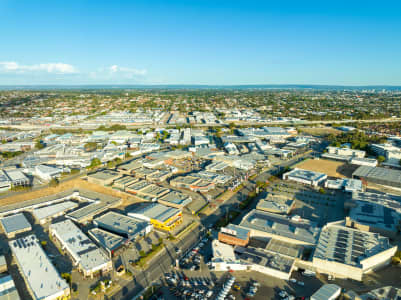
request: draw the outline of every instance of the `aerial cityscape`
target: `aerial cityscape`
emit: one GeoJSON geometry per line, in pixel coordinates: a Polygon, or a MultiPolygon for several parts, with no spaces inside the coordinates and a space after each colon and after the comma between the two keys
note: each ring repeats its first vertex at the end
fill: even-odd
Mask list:
{"type": "Polygon", "coordinates": [[[283,4],[270,4],[260,1],[182,3],[174,0],[169,3],[161,1],[122,1],[121,5],[106,1],[59,3],[44,0],[40,7],[32,1],[0,1],[0,28],[2,44],[0,51],[0,300],[106,299],[113,300],[229,300],[262,299],[361,300],[401,299],[401,55],[401,5],[395,2],[389,8],[367,3],[303,4],[293,1],[283,4]]]}

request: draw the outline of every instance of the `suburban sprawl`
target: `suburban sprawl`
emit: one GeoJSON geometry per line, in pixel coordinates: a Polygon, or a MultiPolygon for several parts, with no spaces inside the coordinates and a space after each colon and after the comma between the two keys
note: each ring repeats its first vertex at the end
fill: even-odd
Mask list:
{"type": "Polygon", "coordinates": [[[233,299],[305,299],[320,300],[343,299],[401,299],[401,92],[392,89],[234,88],[183,88],[4,90],[0,93],[0,299],[130,299],[233,299]]]}

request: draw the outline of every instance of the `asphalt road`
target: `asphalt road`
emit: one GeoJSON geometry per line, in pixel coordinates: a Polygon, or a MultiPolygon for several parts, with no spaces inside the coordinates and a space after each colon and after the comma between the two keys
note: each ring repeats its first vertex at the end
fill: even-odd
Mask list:
{"type": "Polygon", "coordinates": [[[202,233],[199,228],[194,230],[181,239],[172,242],[168,241],[165,242],[166,246],[157,256],[152,259],[150,265],[148,265],[146,269],[139,270],[131,266],[128,262],[129,258],[122,256],[122,260],[126,268],[134,274],[134,279],[131,285],[125,287],[119,292],[108,299],[116,300],[119,299],[131,299],[147,287],[148,287],[154,282],[160,279],[164,273],[169,272],[175,264],[176,259],[182,256],[196,245],[200,240],[202,233]],[[182,250],[182,252],[178,256],[175,251],[175,246],[182,250]]]}

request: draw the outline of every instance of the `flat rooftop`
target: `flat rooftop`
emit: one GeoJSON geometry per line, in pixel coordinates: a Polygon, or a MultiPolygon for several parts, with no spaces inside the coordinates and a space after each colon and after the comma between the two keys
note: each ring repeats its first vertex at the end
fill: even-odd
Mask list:
{"type": "Polygon", "coordinates": [[[172,203],[178,205],[186,206],[187,205],[192,202],[192,201],[191,197],[183,193],[175,191],[170,191],[170,192],[161,197],[160,200],[172,203]]]}
{"type": "Polygon", "coordinates": [[[92,174],[88,175],[89,178],[93,178],[99,180],[107,180],[112,179],[116,177],[120,176],[119,172],[111,170],[103,170],[92,174]]]}
{"type": "Polygon", "coordinates": [[[121,234],[127,235],[129,237],[134,237],[149,225],[149,223],[142,220],[112,211],[110,211],[93,220],[94,224],[107,230],[107,229],[111,230],[116,233],[121,234]]]}
{"type": "Polygon", "coordinates": [[[352,220],[357,222],[357,223],[383,229],[389,231],[397,232],[400,219],[399,214],[395,210],[380,204],[364,201],[354,201],[354,207],[350,208],[349,216],[352,220]]]}
{"type": "Polygon", "coordinates": [[[11,276],[12,275],[6,275],[2,277],[0,277],[0,300],[20,300],[20,298],[15,286],[14,282],[11,276]]]}
{"type": "Polygon", "coordinates": [[[127,171],[134,170],[138,169],[142,167],[143,163],[142,159],[134,159],[136,160],[132,160],[126,163],[122,164],[118,166],[118,169],[125,170],[127,171]]]}
{"type": "Polygon", "coordinates": [[[254,209],[245,216],[239,226],[258,231],[262,233],[268,233],[268,234],[280,236],[311,244],[316,244],[319,232],[318,228],[311,225],[310,221],[303,219],[302,221],[298,221],[285,216],[280,215],[257,210],[254,209]]]}
{"type": "Polygon", "coordinates": [[[15,232],[27,230],[31,230],[31,225],[23,213],[19,213],[17,214],[1,218],[0,221],[7,235],[15,232]]]}
{"type": "Polygon", "coordinates": [[[243,262],[248,263],[255,264],[270,268],[279,271],[286,273],[290,273],[295,260],[291,258],[285,257],[279,254],[265,250],[257,248],[250,247],[244,248],[236,247],[235,251],[238,255],[239,259],[243,262]],[[239,253],[238,249],[241,249],[239,253]]]}
{"type": "Polygon", "coordinates": [[[290,176],[296,178],[298,178],[304,180],[313,181],[317,181],[321,180],[327,176],[326,174],[309,170],[299,169],[296,168],[284,174],[286,176],[290,176]]]}
{"type": "Polygon", "coordinates": [[[314,258],[318,258],[324,260],[339,262],[340,263],[357,267],[361,267],[361,261],[391,248],[392,248],[387,237],[383,237],[376,233],[365,232],[338,225],[327,225],[322,229],[318,243],[314,253],[314,258]]]}
{"type": "Polygon", "coordinates": [[[46,255],[35,235],[29,235],[29,236],[8,242],[12,252],[18,262],[20,272],[23,273],[25,279],[36,299],[45,299],[48,297],[53,299],[55,295],[62,295],[63,291],[69,288],[67,282],[62,279],[59,274],[46,255]]]}
{"type": "Polygon", "coordinates": [[[125,240],[124,238],[120,236],[101,229],[99,228],[94,228],[88,231],[88,232],[90,236],[94,238],[95,242],[96,240],[100,246],[110,251],[113,251],[118,248],[123,244],[125,240]]]}
{"type": "Polygon", "coordinates": [[[265,199],[261,199],[258,203],[256,207],[258,210],[267,211],[271,211],[283,213],[287,213],[290,208],[294,205],[295,201],[295,199],[290,198],[283,195],[274,195],[270,193],[269,193],[265,199]]]}
{"type": "Polygon", "coordinates": [[[40,207],[33,210],[33,214],[36,219],[40,221],[41,220],[51,217],[65,211],[78,207],[78,204],[74,202],[70,201],[66,201],[66,202],[57,203],[52,205],[40,207]]]}
{"type": "Polygon", "coordinates": [[[157,203],[141,203],[137,205],[137,207],[130,211],[129,214],[141,214],[145,216],[150,219],[154,219],[159,221],[163,223],[167,221],[169,219],[175,216],[181,212],[180,210],[176,208],[170,207],[157,203]]]}
{"type": "Polygon", "coordinates": [[[83,269],[88,270],[92,270],[97,268],[109,262],[109,258],[70,220],[67,220],[57,223],[50,225],[50,229],[55,233],[59,240],[61,240],[64,245],[68,250],[75,260],[79,261],[79,262],[83,269]]]}
{"type": "Polygon", "coordinates": [[[281,254],[290,257],[294,258],[298,258],[302,256],[303,247],[298,245],[291,244],[286,242],[274,239],[271,239],[268,243],[265,249],[269,251],[281,254]]]}
{"type": "Polygon", "coordinates": [[[353,172],[352,177],[361,177],[369,179],[385,181],[398,184],[401,184],[401,171],[392,169],[388,169],[379,167],[361,166],[353,172]]]}

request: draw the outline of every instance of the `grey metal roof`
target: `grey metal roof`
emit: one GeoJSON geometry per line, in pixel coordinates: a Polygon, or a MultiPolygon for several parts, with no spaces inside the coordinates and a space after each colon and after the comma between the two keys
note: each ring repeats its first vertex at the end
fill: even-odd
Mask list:
{"type": "Polygon", "coordinates": [[[99,228],[94,228],[88,231],[88,232],[91,237],[96,241],[104,248],[110,251],[112,251],[116,249],[121,246],[124,242],[124,238],[112,233],[106,231],[99,228]]]}
{"type": "Polygon", "coordinates": [[[356,169],[352,175],[354,177],[361,177],[369,179],[375,179],[384,180],[388,182],[392,182],[394,183],[401,184],[401,171],[392,169],[388,169],[379,167],[361,166],[357,169],[356,169]]]}
{"type": "Polygon", "coordinates": [[[170,192],[161,197],[160,200],[168,202],[175,204],[184,206],[188,205],[192,201],[191,197],[183,193],[175,191],[170,191],[170,192]]]}
{"type": "Polygon", "coordinates": [[[176,208],[170,207],[157,203],[140,203],[136,208],[130,211],[130,213],[137,214],[142,214],[148,218],[157,220],[161,222],[165,222],[166,221],[170,218],[176,215],[180,212],[180,210],[176,208]]]}
{"type": "Polygon", "coordinates": [[[31,226],[27,219],[22,212],[17,214],[5,217],[3,217],[0,221],[6,233],[8,234],[22,230],[31,230],[31,226]]]}
{"type": "Polygon", "coordinates": [[[111,211],[110,211],[93,220],[93,223],[97,226],[104,229],[109,230],[117,234],[121,234],[125,235],[130,238],[134,238],[137,234],[141,232],[150,225],[148,222],[132,217],[111,211]]]}
{"type": "Polygon", "coordinates": [[[383,237],[376,233],[365,232],[338,225],[326,225],[321,232],[319,240],[313,257],[324,260],[333,261],[340,263],[357,267],[361,267],[361,261],[375,255],[392,247],[389,242],[388,238],[383,237]]]}
{"type": "Polygon", "coordinates": [[[285,216],[275,214],[257,210],[253,210],[245,216],[240,224],[240,226],[273,235],[281,236],[303,242],[312,244],[316,244],[319,232],[318,227],[313,227],[307,219],[300,222],[285,216]]]}
{"type": "Polygon", "coordinates": [[[311,296],[311,300],[324,300],[333,299],[332,297],[341,292],[341,287],[335,284],[324,284],[320,289],[311,296]]]}
{"type": "Polygon", "coordinates": [[[58,272],[52,264],[43,250],[35,235],[28,235],[30,236],[10,241],[9,245],[18,263],[20,272],[22,273],[31,291],[33,292],[35,299],[44,299],[48,297],[51,299],[56,295],[68,288],[68,284],[60,276],[58,272]]]}
{"type": "Polygon", "coordinates": [[[15,286],[14,282],[11,276],[12,275],[5,275],[7,276],[0,277],[0,300],[19,300],[20,298],[15,286]]]}

